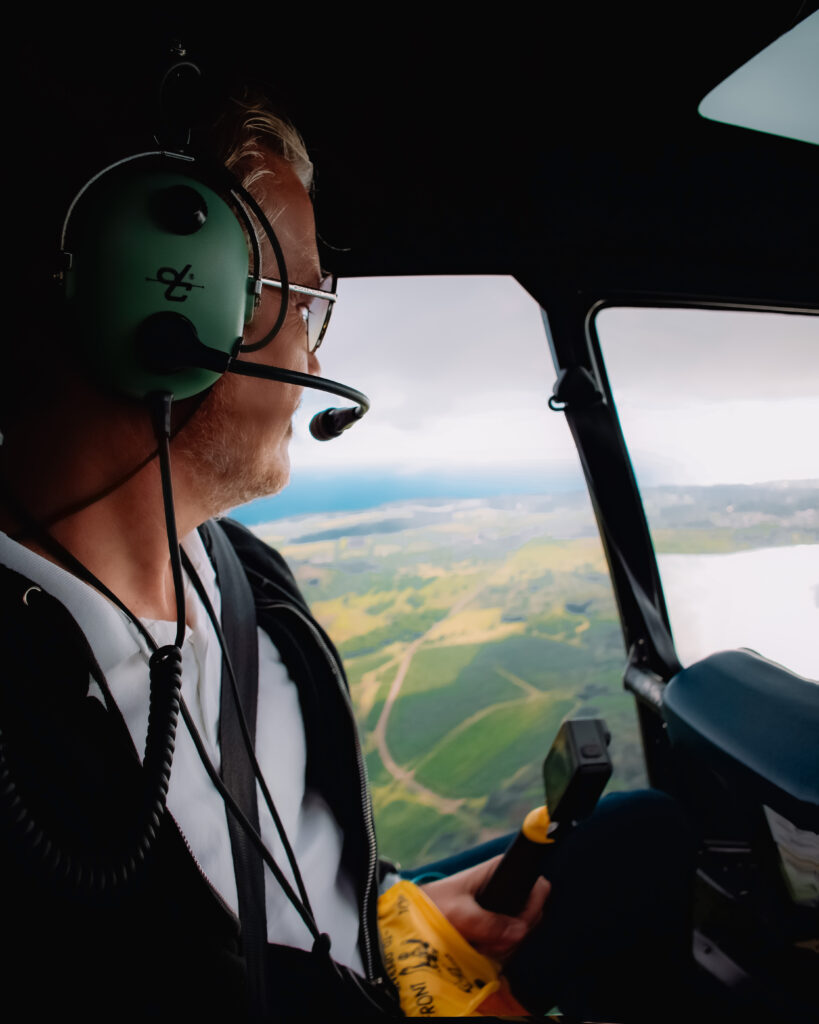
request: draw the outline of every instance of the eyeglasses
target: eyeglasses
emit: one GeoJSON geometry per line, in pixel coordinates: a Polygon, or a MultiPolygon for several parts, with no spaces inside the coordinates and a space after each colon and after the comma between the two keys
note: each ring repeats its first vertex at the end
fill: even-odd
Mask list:
{"type": "MultiPolygon", "coordinates": [[[[336,275],[326,275],[321,281],[318,288],[314,288],[288,283],[288,291],[292,294],[310,296],[309,302],[299,304],[306,324],[309,352],[314,353],[321,344],[329,322],[334,303],[337,299],[336,288],[336,275]]],[[[261,278],[259,282],[262,286],[266,286],[282,289],[281,280],[261,278]]]]}

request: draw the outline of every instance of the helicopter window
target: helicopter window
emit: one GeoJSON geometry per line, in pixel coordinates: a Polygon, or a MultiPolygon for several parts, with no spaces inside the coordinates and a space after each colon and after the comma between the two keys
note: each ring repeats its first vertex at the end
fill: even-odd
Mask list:
{"type": "Polygon", "coordinates": [[[701,102],[699,112],[705,118],[819,144],[819,127],[815,114],[815,97],[819,88],[819,71],[815,57],[819,41],[819,13],[814,13],[768,46],[717,86],[701,102]]]}
{"type": "Polygon", "coordinates": [[[678,654],[684,666],[722,648],[748,647],[808,678],[819,678],[819,649],[815,643],[819,617],[819,465],[816,442],[819,425],[819,319],[806,315],[685,308],[607,307],[598,312],[595,327],[620,422],[641,489],[678,654]]]}
{"type": "Polygon", "coordinates": [[[327,445],[309,439],[306,427],[313,413],[344,402],[325,394],[305,392],[291,448],[292,482],[280,495],[251,504],[235,513],[286,556],[311,606],[344,656],[372,787],[379,841],[384,854],[411,867],[519,827],[523,816],[543,801],[542,763],[562,718],[568,714],[604,717],[613,734],[614,789],[643,784],[644,766],[632,698],[621,687],[625,651],[606,564],[578,459],[563,417],[546,406],[555,376],[538,305],[511,277],[444,277],[341,280],[331,326],[319,353],[322,375],[364,390],[373,406],[361,422],[327,445]]]}

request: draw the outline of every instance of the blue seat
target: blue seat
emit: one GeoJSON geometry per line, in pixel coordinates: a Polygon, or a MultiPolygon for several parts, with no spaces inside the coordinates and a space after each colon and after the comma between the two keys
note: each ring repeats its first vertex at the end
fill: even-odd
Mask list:
{"type": "Polygon", "coordinates": [[[776,810],[802,829],[819,830],[819,684],[799,676],[747,649],[718,652],[679,672],[665,688],[663,711],[671,744],[711,770],[737,790],[776,810]]]}

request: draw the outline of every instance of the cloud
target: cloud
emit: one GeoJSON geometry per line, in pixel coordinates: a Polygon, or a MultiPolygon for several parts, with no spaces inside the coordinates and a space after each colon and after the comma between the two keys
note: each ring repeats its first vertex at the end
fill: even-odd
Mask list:
{"type": "Polygon", "coordinates": [[[597,316],[596,325],[609,378],[619,401],[630,400],[638,394],[642,404],[663,406],[673,393],[681,405],[684,396],[688,401],[758,399],[790,399],[796,397],[819,397],[819,317],[761,312],[662,308],[604,308],[597,316]]]}
{"type": "MultiPolygon", "coordinates": [[[[307,424],[313,412],[339,402],[331,396],[306,392],[293,445],[293,465],[309,467],[387,467],[412,471],[450,466],[454,470],[532,465],[563,474],[578,461],[564,418],[546,407],[555,376],[538,305],[511,277],[358,278],[340,282],[338,303],[320,355],[323,374],[363,390],[372,398],[372,412],[338,440],[320,445],[308,437],[307,424]]],[[[702,310],[609,308],[596,318],[604,355],[624,431],[636,465],[650,467],[651,482],[743,482],[819,476],[813,440],[819,430],[819,319],[807,316],[702,310]]]]}

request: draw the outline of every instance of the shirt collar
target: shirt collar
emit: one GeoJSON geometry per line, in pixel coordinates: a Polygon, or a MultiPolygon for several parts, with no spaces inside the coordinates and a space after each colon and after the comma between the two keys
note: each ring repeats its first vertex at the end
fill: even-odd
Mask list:
{"type": "MultiPolygon", "coordinates": [[[[28,578],[62,603],[73,617],[86,637],[103,673],[107,674],[124,658],[138,651],[150,657],[147,645],[130,619],[104,595],[60,566],[29,550],[0,531],[0,563],[28,578]]],[[[218,615],[220,611],[219,594],[214,570],[198,532],[193,530],[181,542],[218,615]]],[[[197,631],[206,624],[199,621],[205,614],[199,602],[188,600],[190,620],[197,631]]],[[[186,597],[191,597],[191,588],[186,579],[186,597]]],[[[150,630],[151,620],[143,620],[150,630]]]]}

